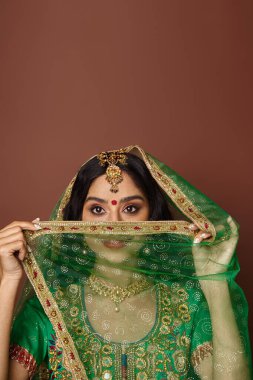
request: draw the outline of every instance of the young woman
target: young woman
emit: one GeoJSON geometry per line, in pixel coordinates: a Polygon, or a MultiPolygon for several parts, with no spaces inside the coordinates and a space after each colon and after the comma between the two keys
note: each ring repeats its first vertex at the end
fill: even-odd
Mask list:
{"type": "Polygon", "coordinates": [[[70,379],[250,379],[250,351],[247,328],[247,304],[242,292],[233,280],[239,268],[234,253],[238,238],[238,227],[234,220],[216,205],[173,171],[137,146],[131,146],[120,150],[104,152],[92,158],[82,166],[60,198],[48,221],[42,222],[38,219],[32,222],[16,221],[0,230],[1,281],[0,290],[0,326],[1,336],[0,359],[0,379],[22,380],[39,378],[70,379]],[[23,277],[24,268],[30,282],[23,293],[13,324],[15,300],[23,277]]]}

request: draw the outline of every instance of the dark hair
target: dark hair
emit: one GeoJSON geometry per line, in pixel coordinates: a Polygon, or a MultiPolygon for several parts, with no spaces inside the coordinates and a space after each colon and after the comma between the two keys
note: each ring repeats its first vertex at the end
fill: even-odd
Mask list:
{"type": "MultiPolygon", "coordinates": [[[[172,219],[168,206],[165,193],[163,191],[159,186],[151,175],[144,162],[138,157],[130,153],[126,153],[127,159],[127,165],[116,164],[131,177],[136,185],[141,189],[147,198],[149,203],[150,211],[149,220],[167,220],[172,219]]],[[[83,205],[88,193],[90,187],[93,181],[98,177],[106,173],[106,167],[99,164],[97,157],[94,157],[81,167],[73,186],[70,199],[65,208],[63,214],[63,220],[82,220],[82,213],[83,205]]]]}

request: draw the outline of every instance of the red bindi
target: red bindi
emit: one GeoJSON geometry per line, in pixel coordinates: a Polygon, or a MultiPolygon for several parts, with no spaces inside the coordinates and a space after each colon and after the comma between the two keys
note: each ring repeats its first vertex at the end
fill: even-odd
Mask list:
{"type": "Polygon", "coordinates": [[[113,200],[111,201],[112,205],[117,205],[117,201],[115,200],[113,200]]]}

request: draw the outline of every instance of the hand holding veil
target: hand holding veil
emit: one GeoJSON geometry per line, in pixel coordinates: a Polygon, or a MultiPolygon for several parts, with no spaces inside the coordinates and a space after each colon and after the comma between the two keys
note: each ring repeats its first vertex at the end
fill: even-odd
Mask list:
{"type": "MultiPolygon", "coordinates": [[[[203,245],[194,244],[192,251],[197,276],[201,276],[216,275],[221,274],[225,272],[229,266],[233,257],[236,246],[239,238],[237,226],[230,216],[227,218],[227,222],[230,226],[231,234],[228,240],[225,240],[216,246],[214,245],[210,246],[210,245],[203,246],[203,245]]],[[[218,225],[216,230],[220,232],[223,228],[222,225],[218,225]]]]}

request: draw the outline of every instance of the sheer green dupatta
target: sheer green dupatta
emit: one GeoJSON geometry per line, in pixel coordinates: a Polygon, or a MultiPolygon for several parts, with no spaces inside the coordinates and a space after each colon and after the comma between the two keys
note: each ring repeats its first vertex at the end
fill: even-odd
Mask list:
{"type": "Polygon", "coordinates": [[[251,368],[250,346],[247,327],[247,303],[243,293],[235,281],[239,268],[235,251],[238,239],[238,224],[222,209],[167,166],[137,146],[124,148],[143,159],[152,176],[163,190],[174,219],[167,221],[92,223],[77,221],[63,221],[63,210],[69,200],[76,175],[60,198],[48,221],[40,222],[42,229],[35,232],[25,231],[25,236],[31,250],[23,265],[30,282],[25,291],[20,306],[35,292],[57,335],[58,343],[62,347],[65,367],[74,379],[103,378],[123,378],[126,372],[129,378],[160,379],[164,377],[180,379],[203,377],[207,373],[210,379],[231,378],[249,379],[251,368]],[[212,237],[200,243],[193,243],[195,232],[188,228],[192,222],[200,229],[210,233],[212,237]],[[132,278],[134,284],[127,295],[123,292],[117,280],[127,275],[132,278]],[[114,298],[106,286],[106,279],[112,275],[119,287],[118,292],[114,298]],[[117,242],[117,249],[109,247],[112,240],[117,242]],[[94,272],[99,275],[93,281],[94,272]],[[120,319],[123,312],[126,318],[120,319]],[[121,311],[115,313],[117,306],[121,311]]]}

